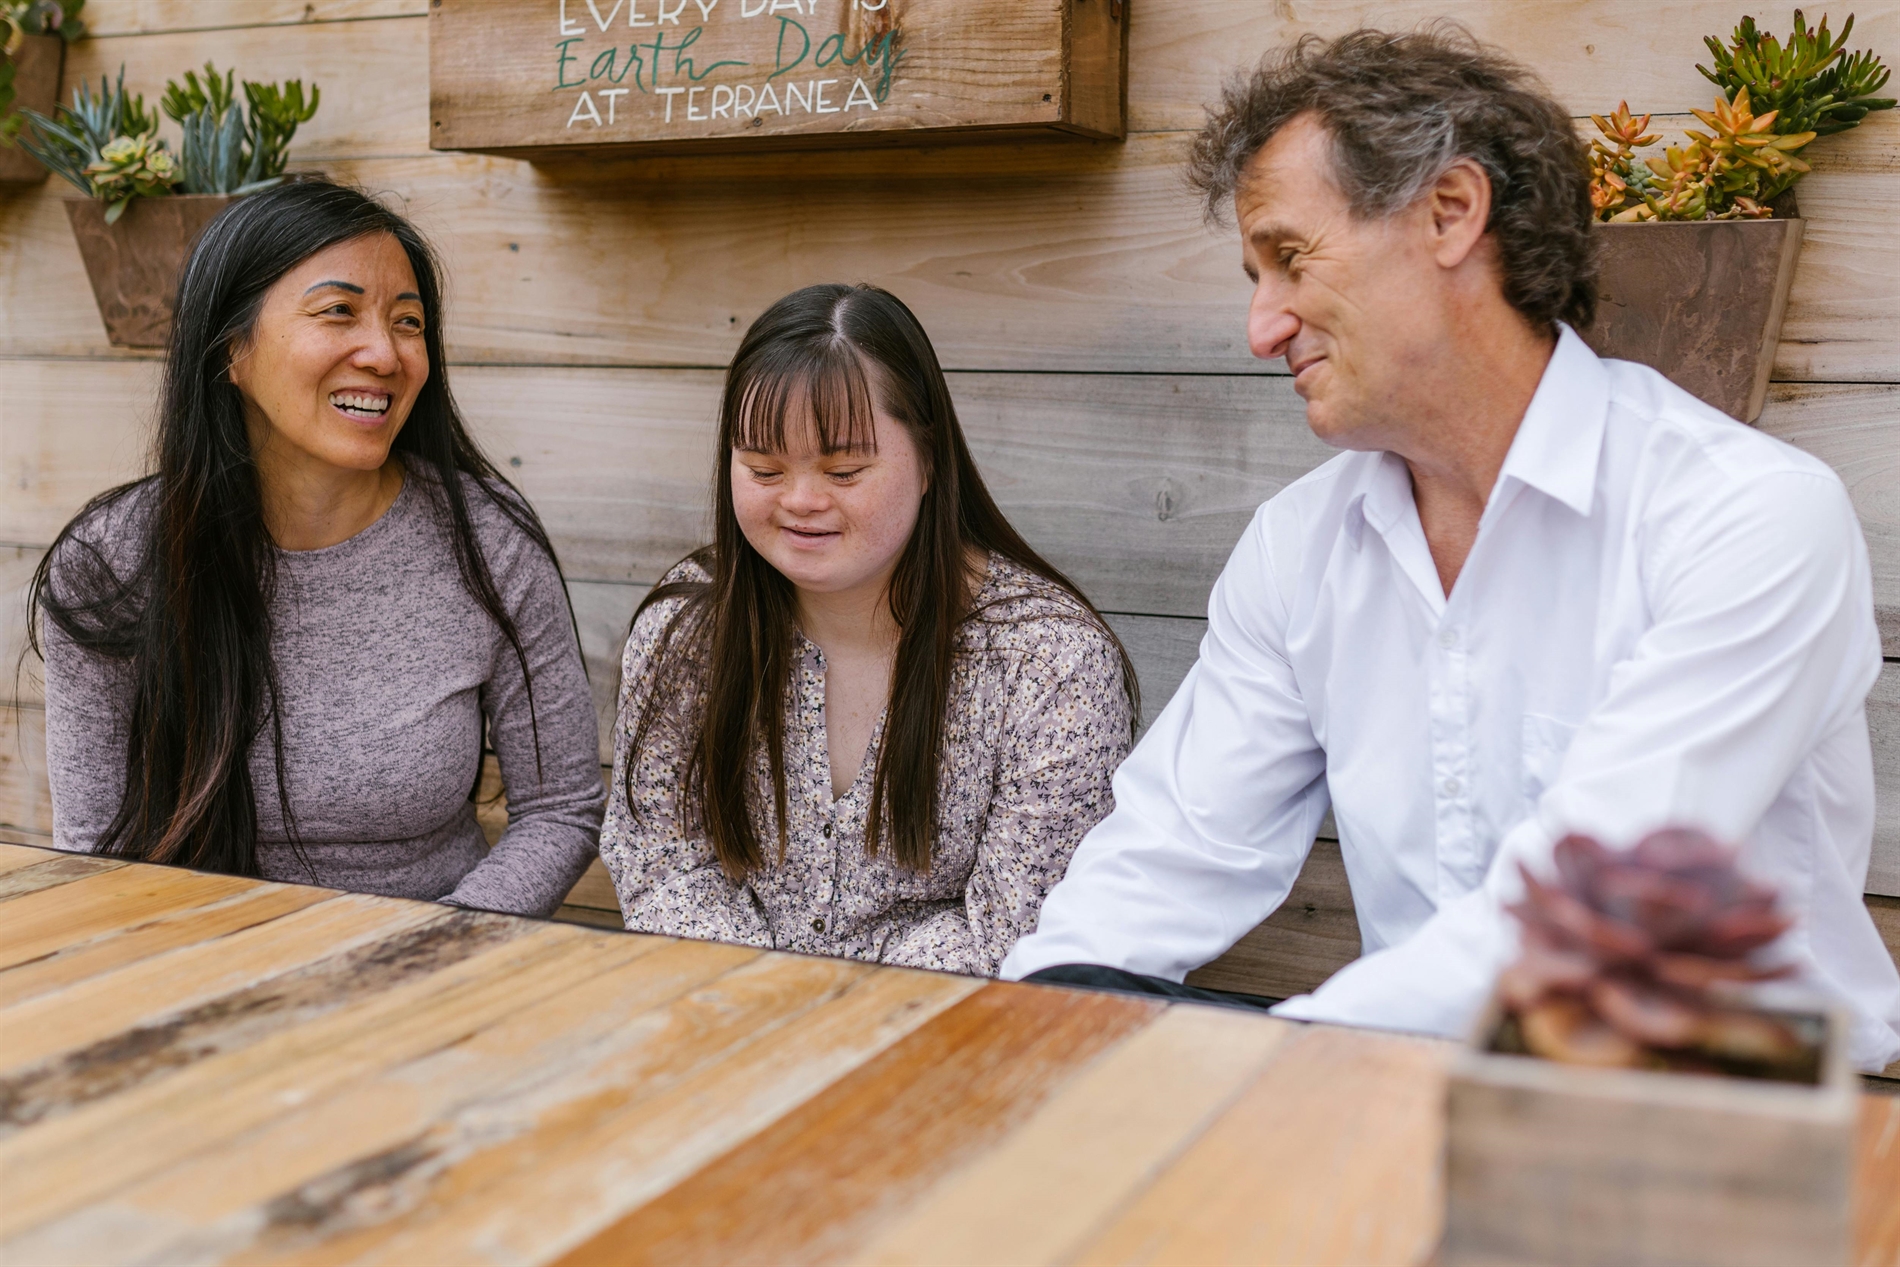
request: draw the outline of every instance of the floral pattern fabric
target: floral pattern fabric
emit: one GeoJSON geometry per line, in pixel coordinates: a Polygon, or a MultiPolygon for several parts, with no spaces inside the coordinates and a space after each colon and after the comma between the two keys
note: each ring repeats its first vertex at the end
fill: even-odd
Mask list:
{"type": "MultiPolygon", "coordinates": [[[[727,878],[706,838],[689,830],[677,802],[680,764],[691,744],[682,717],[662,718],[638,755],[628,750],[651,684],[651,660],[680,598],[642,612],[626,643],[616,733],[615,773],[600,848],[630,930],[990,976],[1018,938],[1033,930],[1044,896],[1060,880],[1081,838],[1112,809],[1111,778],[1130,746],[1131,718],[1115,644],[1093,617],[1062,589],[993,555],[970,617],[962,627],[943,736],[935,843],[931,870],[921,875],[899,866],[886,851],[867,857],[863,837],[883,721],[881,717],[855,781],[842,797],[832,797],[825,724],[825,658],[800,634],[784,713],[788,843],[783,859],[770,860],[777,835],[763,744],[755,762],[769,863],[739,884],[727,878]],[[631,760],[637,814],[629,811],[626,774],[631,760]]],[[[705,579],[695,564],[683,563],[666,580],[705,579]]]]}

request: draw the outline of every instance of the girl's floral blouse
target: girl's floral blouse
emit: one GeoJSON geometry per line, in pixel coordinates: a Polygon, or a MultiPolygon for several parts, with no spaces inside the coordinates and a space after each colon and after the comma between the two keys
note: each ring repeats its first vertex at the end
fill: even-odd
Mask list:
{"type": "MultiPolygon", "coordinates": [[[[1068,593],[1014,564],[992,555],[970,619],[963,624],[943,736],[935,854],[928,874],[910,873],[883,852],[867,858],[863,832],[884,719],[880,718],[857,778],[842,798],[832,797],[825,726],[825,658],[801,635],[788,689],[784,743],[789,825],[786,855],[738,884],[727,878],[706,839],[687,830],[677,804],[680,764],[688,747],[682,717],[663,718],[637,756],[628,749],[650,686],[650,662],[667,623],[685,599],[656,604],[641,615],[626,642],[616,730],[615,770],[600,848],[630,930],[990,976],[1018,938],[1034,930],[1043,898],[1061,878],[1081,838],[1112,809],[1111,778],[1131,745],[1131,715],[1116,647],[1105,630],[1068,593]],[[637,814],[629,811],[626,774],[631,761],[637,814]]],[[[764,812],[757,828],[762,842],[776,841],[769,773],[761,743],[756,765],[764,812]]],[[[707,579],[690,561],[672,570],[665,581],[707,579]]]]}

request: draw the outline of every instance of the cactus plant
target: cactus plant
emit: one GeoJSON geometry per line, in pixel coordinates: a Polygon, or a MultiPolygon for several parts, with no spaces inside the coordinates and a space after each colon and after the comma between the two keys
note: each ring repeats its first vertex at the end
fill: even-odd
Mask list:
{"type": "Polygon", "coordinates": [[[1790,926],[1777,910],[1775,893],[1741,875],[1734,854],[1700,832],[1672,830],[1653,833],[1627,852],[1613,852],[1589,837],[1570,835],[1555,846],[1556,884],[1545,884],[1524,868],[1525,898],[1511,909],[1522,924],[1522,955],[1500,978],[1499,992],[1514,1045],[1531,1054],[1577,1064],[1732,1073],[1801,1079],[1819,1055],[1786,1021],[1749,1006],[1738,992],[1748,984],[1785,976],[1788,968],[1759,963],[1755,955],[1790,926]]]}
{"type": "Polygon", "coordinates": [[[1772,215],[1771,205],[1810,169],[1794,152],[1815,139],[1853,128],[1872,111],[1892,108],[1896,102],[1871,96],[1887,82],[1888,72],[1871,50],[1845,55],[1845,43],[1855,20],[1850,14],[1838,37],[1829,34],[1826,18],[1811,32],[1800,9],[1795,11],[1793,32],[1785,44],[1759,31],[1752,18],[1744,17],[1727,47],[1707,36],[1716,66],[1697,68],[1721,89],[1712,111],[1692,111],[1710,131],[1686,130],[1687,142],[1640,161],[1633,151],[1658,139],[1645,133],[1650,115],[1634,120],[1625,102],[1609,116],[1591,116],[1603,138],[1593,142],[1591,154],[1592,205],[1599,219],[1613,222],[1761,218],[1772,215]]]}

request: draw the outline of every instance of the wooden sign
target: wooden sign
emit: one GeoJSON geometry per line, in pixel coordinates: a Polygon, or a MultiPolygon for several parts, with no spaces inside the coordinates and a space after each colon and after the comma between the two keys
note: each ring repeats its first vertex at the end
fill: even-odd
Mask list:
{"type": "Polygon", "coordinates": [[[433,0],[430,25],[432,148],[550,157],[559,154],[837,146],[1055,134],[1121,138],[1125,131],[1126,0],[433,0]]]}

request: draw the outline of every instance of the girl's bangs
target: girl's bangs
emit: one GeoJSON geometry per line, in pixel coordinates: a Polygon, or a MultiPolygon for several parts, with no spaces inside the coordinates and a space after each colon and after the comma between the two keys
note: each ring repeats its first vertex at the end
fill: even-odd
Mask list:
{"type": "Polygon", "coordinates": [[[820,451],[827,455],[849,451],[875,452],[874,402],[869,377],[861,360],[847,345],[836,344],[817,350],[785,348],[779,355],[756,365],[743,381],[732,386],[738,402],[732,424],[732,446],[735,450],[781,454],[787,451],[787,427],[814,426],[820,451]]]}

